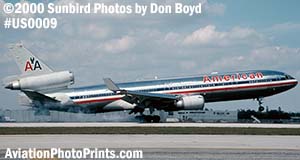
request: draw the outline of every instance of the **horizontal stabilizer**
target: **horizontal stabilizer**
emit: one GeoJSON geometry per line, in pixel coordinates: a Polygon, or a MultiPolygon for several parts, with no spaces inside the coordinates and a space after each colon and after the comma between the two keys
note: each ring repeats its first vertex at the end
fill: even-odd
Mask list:
{"type": "Polygon", "coordinates": [[[34,101],[38,101],[44,103],[48,103],[46,102],[50,103],[48,102],[52,103],[61,102],[57,100],[48,96],[35,91],[28,91],[22,90],[22,92],[24,92],[30,99],[34,101]]]}

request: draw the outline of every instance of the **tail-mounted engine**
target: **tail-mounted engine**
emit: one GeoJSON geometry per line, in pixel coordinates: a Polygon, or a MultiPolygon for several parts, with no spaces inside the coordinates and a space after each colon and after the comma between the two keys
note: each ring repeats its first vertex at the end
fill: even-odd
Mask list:
{"type": "Polygon", "coordinates": [[[73,84],[74,82],[74,76],[72,72],[68,71],[64,71],[60,72],[56,72],[45,74],[33,76],[23,77],[18,78],[18,79],[6,84],[5,88],[15,90],[41,90],[50,89],[63,88],[68,87],[68,86],[73,84]]]}

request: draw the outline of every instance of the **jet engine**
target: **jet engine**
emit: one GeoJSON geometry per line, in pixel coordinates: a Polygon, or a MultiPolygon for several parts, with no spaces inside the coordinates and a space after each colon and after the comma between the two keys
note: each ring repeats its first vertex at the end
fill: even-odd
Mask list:
{"type": "Polygon", "coordinates": [[[175,103],[176,106],[181,109],[186,110],[190,110],[203,109],[204,107],[204,97],[200,95],[194,95],[190,96],[185,96],[183,97],[175,103]]]}
{"type": "Polygon", "coordinates": [[[18,79],[11,82],[6,85],[5,88],[15,90],[27,90],[25,89],[32,90],[41,90],[48,89],[63,88],[73,84],[74,82],[74,76],[72,72],[68,71],[63,71],[59,72],[55,72],[47,74],[33,76],[23,77],[18,78],[18,79]]]}

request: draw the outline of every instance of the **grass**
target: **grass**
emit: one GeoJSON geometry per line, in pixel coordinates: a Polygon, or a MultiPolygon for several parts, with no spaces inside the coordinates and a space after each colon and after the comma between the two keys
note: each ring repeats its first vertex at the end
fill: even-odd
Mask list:
{"type": "Polygon", "coordinates": [[[214,134],[235,135],[300,135],[300,128],[239,128],[217,127],[0,127],[0,135],[7,135],[30,134],[214,134]]]}

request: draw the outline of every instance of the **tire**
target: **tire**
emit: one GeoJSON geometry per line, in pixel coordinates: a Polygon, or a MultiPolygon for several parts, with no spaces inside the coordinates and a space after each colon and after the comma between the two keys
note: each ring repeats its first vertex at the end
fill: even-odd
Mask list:
{"type": "Polygon", "coordinates": [[[152,119],[153,119],[153,123],[159,123],[160,121],[160,116],[153,116],[152,119]]]}
{"type": "Polygon", "coordinates": [[[153,116],[149,116],[147,115],[145,116],[144,117],[144,121],[147,123],[152,123],[153,118],[151,117],[153,116]]]}
{"type": "Polygon", "coordinates": [[[257,109],[261,112],[264,111],[264,107],[261,106],[257,109]]]}

